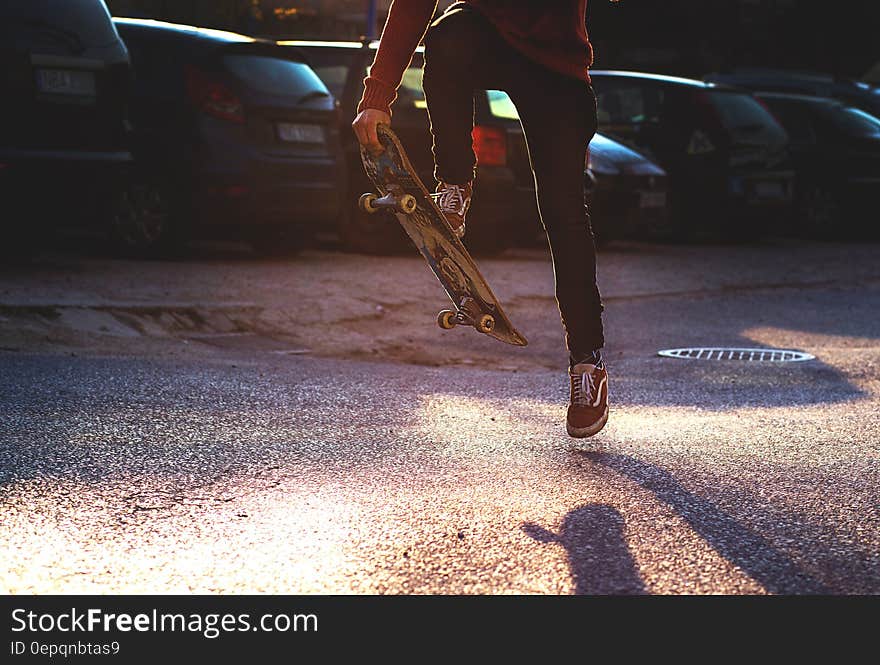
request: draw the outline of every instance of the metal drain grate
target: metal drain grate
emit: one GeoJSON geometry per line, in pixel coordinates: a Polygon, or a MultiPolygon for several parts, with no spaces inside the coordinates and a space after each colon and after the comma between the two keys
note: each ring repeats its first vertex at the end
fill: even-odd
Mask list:
{"type": "Polygon", "coordinates": [[[762,348],[729,348],[695,347],[663,350],[659,351],[658,356],[685,359],[718,360],[730,360],[760,362],[794,362],[811,360],[816,357],[808,353],[793,350],[762,348]]]}

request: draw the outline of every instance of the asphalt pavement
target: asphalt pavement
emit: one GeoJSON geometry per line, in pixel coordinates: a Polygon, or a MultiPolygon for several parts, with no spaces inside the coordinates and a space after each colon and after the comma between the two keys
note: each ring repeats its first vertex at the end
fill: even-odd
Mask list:
{"type": "MultiPolygon", "coordinates": [[[[5,593],[550,594],[878,594],[880,587],[880,282],[871,271],[848,278],[820,273],[799,283],[763,278],[728,289],[637,293],[607,301],[611,414],[607,428],[592,440],[571,440],[563,427],[568,384],[563,370],[543,366],[407,362],[281,353],[271,347],[214,349],[211,354],[129,354],[19,348],[0,352],[0,566],[5,593]],[[816,359],[788,364],[659,358],[658,349],[692,345],[787,347],[812,353],[816,359]]],[[[841,266],[846,247],[828,248],[841,266]]],[[[445,343],[468,345],[466,335],[445,343]]],[[[857,248],[862,257],[880,249],[857,248]]]]}

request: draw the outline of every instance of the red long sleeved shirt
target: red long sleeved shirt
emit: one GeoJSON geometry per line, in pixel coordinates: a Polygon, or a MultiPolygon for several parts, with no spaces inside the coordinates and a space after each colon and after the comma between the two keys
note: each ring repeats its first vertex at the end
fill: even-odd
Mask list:
{"type": "MultiPolygon", "coordinates": [[[[588,81],[593,54],[586,27],[586,0],[464,0],[470,5],[482,12],[512,46],[531,59],[555,71],[588,81]]],[[[397,95],[396,91],[418,45],[422,40],[438,4],[437,0],[392,0],[378,50],[368,77],[364,81],[364,91],[358,110],[373,108],[390,113],[390,107],[397,95]]]]}

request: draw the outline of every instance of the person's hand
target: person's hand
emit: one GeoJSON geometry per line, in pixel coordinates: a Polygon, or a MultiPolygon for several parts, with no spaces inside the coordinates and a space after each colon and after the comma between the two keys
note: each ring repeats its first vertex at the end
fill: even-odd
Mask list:
{"type": "Polygon", "coordinates": [[[353,129],[360,144],[370,152],[374,156],[381,154],[384,150],[378,138],[377,131],[377,124],[383,124],[390,125],[391,121],[391,115],[380,110],[367,108],[359,113],[352,124],[353,129]]]}

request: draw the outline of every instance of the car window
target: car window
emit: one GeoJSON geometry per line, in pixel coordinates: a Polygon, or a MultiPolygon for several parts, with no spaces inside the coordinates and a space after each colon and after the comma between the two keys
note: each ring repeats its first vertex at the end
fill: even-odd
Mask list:
{"type": "Polygon", "coordinates": [[[487,94],[489,105],[491,115],[496,118],[510,120],[519,120],[519,114],[514,104],[507,93],[499,90],[488,90],[487,94]]]}
{"type": "Polygon", "coordinates": [[[327,87],[310,66],[304,63],[260,55],[243,54],[241,55],[223,55],[223,63],[232,74],[250,88],[257,91],[274,94],[284,94],[301,97],[314,93],[330,94],[327,87]]]}
{"type": "Polygon", "coordinates": [[[337,98],[341,98],[344,92],[346,82],[349,70],[349,67],[344,65],[327,65],[313,64],[312,68],[333,95],[337,98]]]}
{"type": "Polygon", "coordinates": [[[25,29],[56,33],[59,39],[71,40],[81,47],[99,47],[117,43],[119,39],[106,6],[102,0],[45,0],[38,2],[31,0],[1,0],[0,5],[0,32],[8,30],[18,32],[25,29]]]}
{"type": "Polygon", "coordinates": [[[765,140],[780,142],[785,142],[787,138],[786,132],[766,108],[750,95],[732,92],[710,91],[708,95],[708,99],[716,111],[723,126],[732,133],[735,138],[742,140],[760,137],[765,140]]]}
{"type": "Polygon", "coordinates": [[[352,53],[352,49],[338,49],[317,46],[313,47],[301,47],[305,53],[312,68],[321,79],[333,95],[338,99],[343,99],[347,80],[354,61],[358,56],[357,52],[352,53]]]}
{"type": "Polygon", "coordinates": [[[658,123],[664,99],[663,89],[659,86],[630,83],[608,82],[596,87],[599,120],[600,124],[623,125],[635,125],[647,123],[658,123]]]}

